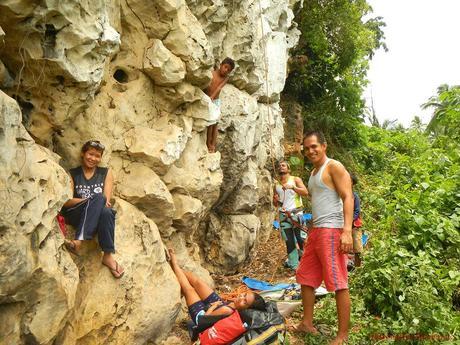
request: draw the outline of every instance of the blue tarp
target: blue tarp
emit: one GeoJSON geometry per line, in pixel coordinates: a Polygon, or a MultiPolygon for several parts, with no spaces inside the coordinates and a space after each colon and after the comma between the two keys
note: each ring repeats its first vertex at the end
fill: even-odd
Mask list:
{"type": "Polygon", "coordinates": [[[242,280],[243,283],[250,288],[255,290],[270,291],[282,290],[290,288],[295,288],[296,284],[281,283],[274,285],[271,284],[267,282],[248,277],[243,277],[242,280]]]}
{"type": "Polygon", "coordinates": [[[306,221],[311,220],[312,218],[312,214],[308,213],[304,214],[303,215],[303,220],[306,221]]]}
{"type": "Polygon", "coordinates": [[[362,237],[362,243],[364,247],[367,243],[369,238],[369,235],[365,234],[363,234],[362,237]]]}

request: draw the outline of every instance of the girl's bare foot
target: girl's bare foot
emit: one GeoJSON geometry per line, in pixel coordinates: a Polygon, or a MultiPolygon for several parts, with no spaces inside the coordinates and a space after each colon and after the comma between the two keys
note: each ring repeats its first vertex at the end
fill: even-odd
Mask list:
{"type": "Polygon", "coordinates": [[[170,248],[168,248],[168,252],[170,260],[169,260],[172,267],[173,267],[177,266],[177,258],[175,254],[174,249],[170,248]]]}
{"type": "Polygon", "coordinates": [[[302,322],[298,324],[293,326],[292,327],[292,331],[296,333],[307,333],[315,335],[319,335],[319,331],[313,326],[308,326],[302,322]]]}

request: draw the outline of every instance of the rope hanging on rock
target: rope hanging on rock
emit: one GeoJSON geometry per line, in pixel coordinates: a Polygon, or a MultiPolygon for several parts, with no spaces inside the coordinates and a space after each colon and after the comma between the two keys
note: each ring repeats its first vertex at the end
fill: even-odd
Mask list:
{"type": "Polygon", "coordinates": [[[278,175],[275,166],[275,161],[273,151],[273,138],[271,124],[271,118],[272,120],[271,111],[271,107],[269,103],[268,104],[269,95],[268,72],[268,66],[266,50],[267,44],[266,45],[264,26],[263,19],[263,15],[261,3],[261,0],[258,0],[258,3],[260,15],[260,21],[262,37],[263,51],[262,55],[263,55],[264,74],[265,80],[266,91],[267,101],[268,117],[269,141],[270,156],[273,172],[276,179],[278,175]]]}

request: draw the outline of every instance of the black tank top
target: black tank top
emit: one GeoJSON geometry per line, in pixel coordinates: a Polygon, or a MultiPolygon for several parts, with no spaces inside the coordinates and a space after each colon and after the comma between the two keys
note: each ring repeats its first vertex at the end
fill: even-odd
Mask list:
{"type": "Polygon", "coordinates": [[[81,166],[76,168],[70,169],[70,174],[73,180],[74,185],[73,198],[88,198],[96,194],[102,194],[104,189],[104,185],[105,179],[109,168],[97,167],[93,176],[88,180],[85,177],[81,166]]]}

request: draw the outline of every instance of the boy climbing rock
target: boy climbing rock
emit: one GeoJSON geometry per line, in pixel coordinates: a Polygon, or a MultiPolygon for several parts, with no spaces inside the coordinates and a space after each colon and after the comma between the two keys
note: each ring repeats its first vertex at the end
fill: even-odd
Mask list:
{"type": "Polygon", "coordinates": [[[213,106],[211,114],[212,119],[216,123],[211,125],[207,129],[207,142],[206,142],[209,152],[212,153],[216,151],[217,137],[217,124],[220,118],[221,113],[220,109],[221,105],[221,102],[219,98],[220,92],[223,87],[228,81],[228,76],[235,66],[235,62],[230,57],[226,57],[221,63],[219,68],[212,72],[212,79],[210,84],[206,90],[206,94],[210,97],[213,103],[213,106]]]}

